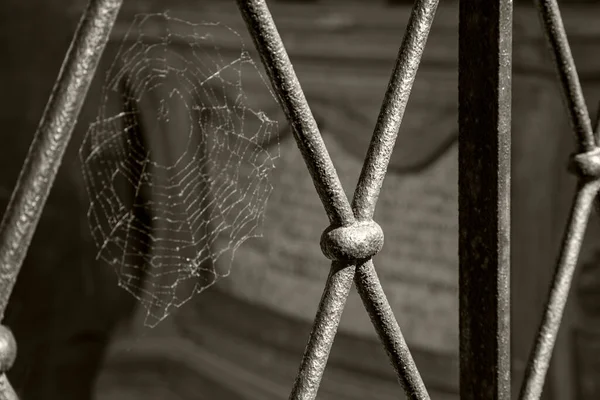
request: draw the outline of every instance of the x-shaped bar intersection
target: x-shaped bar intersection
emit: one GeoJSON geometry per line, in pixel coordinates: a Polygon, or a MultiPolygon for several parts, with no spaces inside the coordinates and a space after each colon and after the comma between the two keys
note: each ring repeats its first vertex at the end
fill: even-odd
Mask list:
{"type": "Polygon", "coordinates": [[[321,246],[326,256],[333,261],[300,368],[290,396],[294,400],[310,400],[315,399],[346,301],[353,281],[402,385],[409,399],[430,399],[391,308],[383,291],[371,259],[383,246],[383,231],[372,219],[377,201],[412,87],[438,5],[438,0],[416,0],[399,52],[351,205],[347,199],[327,150],[269,10],[264,0],[237,0],[238,5],[256,46],[280,103],[292,127],[293,134],[330,221],[330,227],[325,230],[321,240],[321,246]]]}

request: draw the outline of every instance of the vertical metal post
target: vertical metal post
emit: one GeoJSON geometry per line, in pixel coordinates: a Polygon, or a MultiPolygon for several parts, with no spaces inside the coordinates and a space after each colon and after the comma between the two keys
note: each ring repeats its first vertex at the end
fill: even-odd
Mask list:
{"type": "Polygon", "coordinates": [[[512,31],[512,0],[460,0],[459,18],[459,254],[460,322],[460,392],[462,400],[477,399],[509,400],[510,396],[510,298],[509,293],[510,271],[510,166],[512,31]]]}

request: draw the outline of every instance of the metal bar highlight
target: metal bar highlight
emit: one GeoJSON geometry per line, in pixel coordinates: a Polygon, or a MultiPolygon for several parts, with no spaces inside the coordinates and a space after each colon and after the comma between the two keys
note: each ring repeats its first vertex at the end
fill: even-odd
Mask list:
{"type": "Polygon", "coordinates": [[[459,308],[460,346],[460,400],[508,400],[510,396],[510,201],[511,125],[512,11],[512,0],[460,0],[459,5],[459,246],[459,279],[460,295],[459,308]]]}
{"type": "Polygon", "coordinates": [[[56,83],[34,137],[16,185],[0,226],[0,319],[3,315],[16,279],[25,257],[73,130],[89,87],[123,0],[91,0],[79,24],[62,66],[56,83]]]}
{"type": "Polygon", "coordinates": [[[265,0],[237,0],[238,7],[252,37],[271,82],[273,89],[286,116],[292,127],[292,132],[314,183],[315,187],[332,224],[341,225],[351,224],[354,220],[353,213],[316,123],[279,34],[265,0]]]}
{"type": "Polygon", "coordinates": [[[430,400],[429,395],[398,324],[393,311],[382,288],[372,260],[370,260],[364,264],[357,267],[354,279],[360,297],[374,327],[382,343],[399,381],[405,392],[407,399],[416,400],[430,400]]]}

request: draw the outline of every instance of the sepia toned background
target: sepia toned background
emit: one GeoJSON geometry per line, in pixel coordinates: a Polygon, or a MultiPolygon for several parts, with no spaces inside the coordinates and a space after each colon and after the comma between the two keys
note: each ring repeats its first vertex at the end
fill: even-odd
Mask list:
{"type": "MultiPolygon", "coordinates": [[[[179,308],[153,329],[145,328],[142,303],[118,286],[118,275],[97,257],[86,217],[88,202],[77,153],[89,125],[96,117],[106,74],[136,13],[166,11],[161,1],[126,1],[94,83],[7,311],[6,324],[15,331],[20,353],[9,377],[24,399],[150,399],[154,398],[261,399],[285,398],[291,388],[330,264],[321,253],[318,241],[327,220],[283,116],[261,89],[259,79],[249,82],[248,100],[279,123],[279,158],[269,180],[273,188],[264,218],[263,238],[249,240],[236,251],[230,275],[179,308]]],[[[457,205],[457,4],[447,3],[440,6],[409,103],[375,217],[386,233],[386,246],[375,259],[380,278],[433,399],[457,399],[458,384],[457,205]]],[[[533,7],[525,4],[516,6],[513,53],[512,346],[514,388],[518,387],[544,302],[574,186],[565,166],[573,145],[553,69],[533,7]]],[[[379,2],[272,2],[272,11],[348,196],[352,194],[411,6],[379,2]]],[[[3,141],[0,147],[0,198],[5,206],[84,4],[76,1],[10,1],[0,14],[4,59],[1,76],[3,141]]],[[[596,399],[600,393],[600,290],[598,241],[600,229],[597,218],[592,221],[545,393],[548,399],[596,399]]],[[[351,293],[318,398],[324,399],[397,398],[400,389],[356,293],[351,293]]],[[[600,30],[594,22],[600,9],[595,3],[563,5],[565,23],[590,109],[595,110],[600,94],[600,30]]],[[[181,1],[168,3],[169,15],[191,21],[218,21],[237,31],[258,63],[250,40],[232,2],[210,1],[199,4],[181,1]]],[[[184,128],[175,124],[159,127],[158,134],[172,143],[171,151],[153,141],[156,137],[142,131],[158,160],[173,161],[187,136],[184,128]]],[[[226,59],[238,53],[231,41],[216,36],[217,52],[226,59]]],[[[141,112],[148,121],[155,120],[157,107],[151,98],[141,112]]],[[[155,26],[157,36],[178,26],[155,26]]]]}

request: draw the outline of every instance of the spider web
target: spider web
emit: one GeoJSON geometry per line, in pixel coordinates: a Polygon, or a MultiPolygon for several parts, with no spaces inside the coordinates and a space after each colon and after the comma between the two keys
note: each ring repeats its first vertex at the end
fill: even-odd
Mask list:
{"type": "Polygon", "coordinates": [[[79,153],[86,187],[90,201],[88,217],[93,239],[98,249],[97,257],[114,267],[121,287],[136,297],[147,312],[144,325],[154,327],[174,310],[230,272],[234,251],[248,238],[261,236],[265,207],[272,189],[269,178],[279,152],[278,123],[254,106],[245,93],[276,106],[276,101],[257,66],[245,49],[239,33],[219,23],[192,23],[162,13],[138,15],[125,35],[114,61],[106,74],[98,116],[86,133],[79,153]]]}

